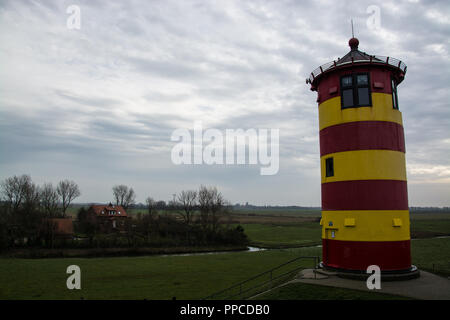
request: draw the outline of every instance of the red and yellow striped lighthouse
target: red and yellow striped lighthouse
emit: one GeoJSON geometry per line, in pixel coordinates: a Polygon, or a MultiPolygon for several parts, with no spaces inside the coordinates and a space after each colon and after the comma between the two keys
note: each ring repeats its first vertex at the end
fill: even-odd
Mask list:
{"type": "Polygon", "coordinates": [[[405,148],[403,124],[397,94],[397,86],[403,81],[406,71],[406,64],[394,58],[370,55],[358,50],[359,40],[353,37],[349,42],[351,50],[342,58],[321,66],[312,72],[307,82],[318,95],[317,99],[319,112],[321,171],[323,267],[346,271],[365,272],[369,265],[378,265],[383,273],[411,271],[410,238],[410,223],[408,205],[405,157],[405,148]]]}

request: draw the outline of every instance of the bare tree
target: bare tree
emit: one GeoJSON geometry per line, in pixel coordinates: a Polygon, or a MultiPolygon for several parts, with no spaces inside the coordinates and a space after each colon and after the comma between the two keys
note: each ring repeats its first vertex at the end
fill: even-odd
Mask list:
{"type": "Polygon", "coordinates": [[[58,206],[60,197],[59,196],[57,190],[55,189],[51,183],[45,183],[41,188],[40,193],[40,197],[41,205],[43,209],[47,216],[51,217],[55,216],[58,210],[58,206]]]}
{"type": "Polygon", "coordinates": [[[26,195],[30,188],[32,184],[31,177],[28,175],[22,175],[20,176],[16,176],[10,177],[4,180],[1,184],[1,189],[4,200],[8,203],[9,208],[15,212],[22,205],[25,200],[26,195]]]}
{"type": "Polygon", "coordinates": [[[39,187],[33,183],[29,175],[23,175],[21,176],[15,176],[5,179],[1,184],[1,192],[9,210],[8,214],[4,215],[3,222],[13,228],[9,230],[10,235],[10,239],[13,243],[18,240],[24,243],[30,243],[36,241],[39,237],[39,230],[42,220],[42,216],[40,210],[39,191],[39,187]]]}
{"type": "Polygon", "coordinates": [[[116,205],[122,205],[125,199],[126,195],[128,191],[128,187],[125,185],[117,185],[112,188],[114,198],[115,198],[116,205]]]}
{"type": "Polygon", "coordinates": [[[226,202],[221,194],[216,187],[207,187],[202,185],[199,190],[198,195],[198,201],[200,212],[200,221],[203,228],[210,228],[214,232],[216,231],[220,222],[220,218],[225,214],[226,210],[226,202]]]}
{"type": "Polygon", "coordinates": [[[114,199],[115,197],[116,204],[121,206],[126,210],[135,203],[135,200],[136,196],[134,191],[133,188],[129,188],[125,185],[117,185],[112,188],[114,199]]]}
{"type": "Polygon", "coordinates": [[[156,204],[155,200],[151,197],[147,197],[146,200],[146,201],[148,212],[151,216],[154,212],[156,205],[156,204]]]}
{"type": "Polygon", "coordinates": [[[197,205],[197,192],[193,190],[189,190],[185,191],[183,190],[178,196],[178,200],[180,207],[181,205],[181,210],[179,213],[183,219],[186,224],[189,225],[192,221],[193,215],[195,211],[195,209],[197,205]]]}
{"type": "Polygon", "coordinates": [[[200,223],[203,229],[206,229],[208,226],[210,212],[211,198],[208,188],[202,185],[199,190],[198,195],[198,201],[200,213],[200,223]]]}
{"type": "Polygon", "coordinates": [[[26,209],[31,210],[39,210],[40,208],[40,187],[31,181],[30,183],[29,183],[25,185],[24,200],[23,205],[26,209]]]}
{"type": "Polygon", "coordinates": [[[219,225],[221,219],[224,214],[225,214],[226,202],[221,193],[219,192],[218,191],[216,187],[212,187],[214,188],[210,188],[211,197],[212,201],[211,206],[211,213],[210,224],[213,232],[215,232],[217,229],[219,225]]]}
{"type": "Polygon", "coordinates": [[[78,186],[74,181],[64,180],[60,181],[57,187],[57,193],[60,197],[62,202],[62,210],[64,216],[66,214],[65,213],[70,204],[73,200],[81,195],[81,193],[78,186]]]}

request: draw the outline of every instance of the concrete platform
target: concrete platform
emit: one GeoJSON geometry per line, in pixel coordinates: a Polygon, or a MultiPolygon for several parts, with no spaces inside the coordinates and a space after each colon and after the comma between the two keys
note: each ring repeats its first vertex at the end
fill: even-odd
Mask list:
{"type": "Polygon", "coordinates": [[[315,269],[304,269],[306,270],[302,270],[297,277],[300,279],[314,279],[318,280],[323,279],[327,279],[328,277],[328,275],[320,273],[315,269]]]}
{"type": "MultiPolygon", "coordinates": [[[[416,278],[420,276],[420,272],[416,266],[413,266],[408,270],[400,272],[381,272],[381,277],[382,281],[403,281],[412,279],[416,278]]],[[[324,274],[328,274],[337,275],[338,277],[359,280],[366,281],[370,274],[363,272],[341,271],[337,269],[332,269],[325,267],[320,263],[319,267],[316,272],[319,272],[324,274]]]]}
{"type": "Polygon", "coordinates": [[[372,292],[378,292],[397,295],[424,300],[450,300],[450,280],[425,271],[420,271],[420,277],[413,279],[401,281],[385,281],[381,280],[381,290],[369,290],[366,285],[365,281],[343,278],[340,277],[335,273],[323,270],[306,269],[299,273],[298,278],[290,282],[292,283],[299,282],[326,286],[346,288],[372,292]]]}

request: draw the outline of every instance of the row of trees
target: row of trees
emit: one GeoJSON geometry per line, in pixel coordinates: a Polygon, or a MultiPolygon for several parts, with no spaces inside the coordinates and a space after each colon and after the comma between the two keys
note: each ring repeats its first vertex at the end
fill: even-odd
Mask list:
{"type": "Polygon", "coordinates": [[[34,183],[29,175],[11,176],[0,183],[0,193],[1,197],[0,210],[0,249],[8,248],[14,246],[15,244],[26,241],[29,245],[37,245],[47,240],[52,238],[55,226],[49,222],[48,218],[55,218],[64,217],[67,209],[73,200],[81,194],[77,184],[73,181],[65,180],[60,181],[55,188],[51,183],[46,183],[41,186],[34,183]]]}
{"type": "MultiPolygon", "coordinates": [[[[177,213],[186,225],[200,224],[205,230],[209,228],[214,232],[218,227],[221,218],[227,214],[231,205],[224,198],[222,194],[218,191],[216,187],[209,187],[201,185],[199,190],[184,190],[179,193],[174,195],[174,200],[167,205],[164,201],[156,201],[151,197],[146,197],[146,207],[149,215],[157,214],[158,210],[162,210],[173,211],[177,213]]],[[[126,210],[135,205],[135,201],[136,195],[133,189],[125,185],[115,185],[112,189],[116,205],[120,205],[126,210]]]]}
{"type": "Polygon", "coordinates": [[[223,197],[216,187],[211,187],[201,186],[198,191],[192,190],[182,191],[177,197],[177,201],[174,205],[184,222],[188,225],[195,223],[200,224],[204,230],[208,229],[213,232],[215,232],[219,226],[221,219],[229,214],[230,205],[223,197]]]}
{"type": "Polygon", "coordinates": [[[73,200],[81,195],[78,185],[74,181],[64,180],[60,181],[55,188],[51,183],[46,183],[41,186],[35,184],[29,175],[23,175],[10,177],[1,182],[0,189],[2,200],[7,209],[11,214],[23,209],[42,212],[48,217],[54,217],[65,216],[66,211],[73,200]]]}
{"type": "MultiPolygon", "coordinates": [[[[244,244],[246,238],[242,228],[230,228],[228,224],[223,224],[224,218],[229,214],[230,206],[219,191],[214,187],[201,186],[198,190],[185,190],[174,196],[174,200],[167,204],[163,201],[156,201],[149,196],[146,200],[146,212],[130,216],[126,221],[125,228],[118,233],[113,234],[103,231],[95,219],[89,219],[86,208],[81,208],[74,224],[76,234],[88,236],[88,247],[97,246],[142,246],[153,245],[164,246],[168,244],[175,245],[244,244]]],[[[78,186],[74,181],[64,180],[59,182],[55,187],[50,183],[39,185],[35,184],[29,175],[9,177],[0,183],[0,249],[11,248],[18,244],[23,246],[25,238],[27,245],[35,246],[45,246],[54,247],[54,237],[55,227],[48,218],[58,218],[65,217],[67,209],[70,205],[81,193],[78,186]]],[[[132,208],[135,204],[136,195],[133,189],[125,185],[117,185],[112,188],[112,193],[116,205],[121,205],[126,210],[132,208]]],[[[61,241],[62,247],[85,246],[86,242],[74,241],[61,241]]]]}

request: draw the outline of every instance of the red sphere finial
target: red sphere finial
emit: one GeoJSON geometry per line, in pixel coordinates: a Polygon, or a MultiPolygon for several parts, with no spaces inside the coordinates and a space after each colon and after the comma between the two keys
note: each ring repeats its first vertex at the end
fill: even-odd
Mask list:
{"type": "Polygon", "coordinates": [[[358,39],[353,37],[353,38],[350,39],[349,42],[348,42],[351,49],[352,50],[356,50],[358,49],[359,41],[358,39]]]}

